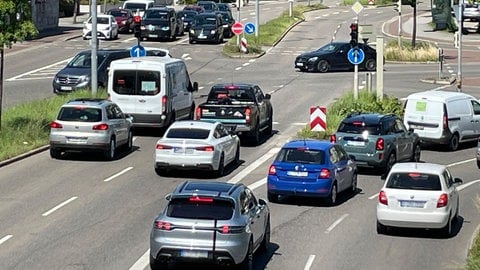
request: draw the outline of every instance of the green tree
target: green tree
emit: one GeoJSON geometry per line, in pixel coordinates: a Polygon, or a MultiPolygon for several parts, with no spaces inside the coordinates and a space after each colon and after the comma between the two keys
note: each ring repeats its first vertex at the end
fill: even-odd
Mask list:
{"type": "Polygon", "coordinates": [[[0,0],[0,49],[7,47],[11,47],[13,43],[23,41],[27,38],[37,36],[38,31],[32,21],[30,2],[29,0],[0,0]]]}

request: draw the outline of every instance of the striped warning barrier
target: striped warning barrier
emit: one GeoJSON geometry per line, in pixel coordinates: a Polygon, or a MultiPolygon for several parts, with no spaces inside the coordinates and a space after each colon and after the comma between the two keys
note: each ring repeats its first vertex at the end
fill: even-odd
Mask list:
{"type": "Polygon", "coordinates": [[[311,106],[313,107],[310,107],[310,129],[313,131],[325,131],[326,129],[327,122],[326,115],[326,107],[315,106],[311,106]]]}

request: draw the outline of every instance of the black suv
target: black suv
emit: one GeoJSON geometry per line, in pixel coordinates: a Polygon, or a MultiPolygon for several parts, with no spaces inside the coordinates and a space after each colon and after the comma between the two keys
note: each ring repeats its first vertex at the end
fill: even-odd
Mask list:
{"type": "Polygon", "coordinates": [[[349,155],[353,156],[356,162],[358,167],[381,167],[386,174],[397,161],[410,161],[419,162],[421,152],[419,136],[411,130],[406,129],[401,119],[394,114],[362,113],[355,113],[349,115],[342,120],[335,134],[331,136],[331,141],[342,145],[349,155]]]}
{"type": "Polygon", "coordinates": [[[219,44],[223,42],[224,34],[224,30],[222,17],[220,14],[212,13],[200,13],[194,17],[189,33],[189,43],[191,44],[194,42],[213,42],[219,44]]]}
{"type": "Polygon", "coordinates": [[[154,7],[146,10],[142,18],[141,23],[141,39],[164,39],[175,40],[177,33],[178,29],[177,25],[178,21],[176,15],[175,9],[168,7],[154,7]]]}

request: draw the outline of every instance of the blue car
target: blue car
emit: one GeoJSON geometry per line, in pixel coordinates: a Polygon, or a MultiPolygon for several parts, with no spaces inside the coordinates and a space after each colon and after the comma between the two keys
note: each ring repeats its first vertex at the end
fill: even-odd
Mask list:
{"type": "Polygon", "coordinates": [[[324,198],[331,205],[336,205],[337,194],[342,191],[348,190],[355,194],[357,186],[357,168],[355,162],[340,145],[324,140],[301,139],[288,142],[281,149],[268,171],[267,190],[267,194],[269,202],[278,202],[278,195],[294,196],[317,197],[324,198]]]}

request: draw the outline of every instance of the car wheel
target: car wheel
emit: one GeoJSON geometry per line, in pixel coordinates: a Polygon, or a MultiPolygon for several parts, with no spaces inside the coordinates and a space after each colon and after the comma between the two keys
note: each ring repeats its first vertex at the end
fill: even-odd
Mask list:
{"type": "Polygon", "coordinates": [[[162,176],[167,175],[167,169],[159,167],[154,167],[154,169],[155,171],[158,176],[162,176]]]}
{"type": "Polygon", "coordinates": [[[355,194],[357,190],[357,174],[355,171],[352,177],[352,179],[351,190],[350,190],[352,194],[355,194]]]}
{"type": "Polygon", "coordinates": [[[234,162],[233,160],[234,164],[239,164],[240,160],[240,145],[237,145],[237,147],[234,160],[234,162]]]}
{"type": "Polygon", "coordinates": [[[133,147],[133,132],[130,130],[128,134],[128,140],[127,138],[126,148],[128,152],[131,152],[133,147]]]}
{"type": "Polygon", "coordinates": [[[61,157],[61,150],[53,148],[50,148],[50,154],[51,158],[56,159],[60,159],[61,157]]]}
{"type": "Polygon", "coordinates": [[[376,60],[374,59],[368,59],[367,61],[366,59],[365,65],[365,69],[368,71],[375,71],[376,69],[376,60]]]}
{"type": "Polygon", "coordinates": [[[414,162],[419,162],[420,160],[421,152],[421,148],[419,144],[417,144],[416,146],[415,144],[414,152],[412,154],[411,161],[414,162]]]}
{"type": "Polygon", "coordinates": [[[457,208],[455,214],[453,218],[453,221],[456,222],[459,220],[459,206],[460,208],[459,204],[459,200],[457,198],[457,208]]]}
{"type": "Polygon", "coordinates": [[[217,177],[220,177],[224,175],[224,155],[222,152],[221,155],[217,171],[216,172],[217,177]]]}
{"type": "Polygon", "coordinates": [[[250,239],[249,243],[247,253],[243,261],[238,265],[237,269],[242,270],[252,270],[253,268],[253,243],[250,239]]]}
{"type": "Polygon", "coordinates": [[[456,151],[458,149],[459,145],[459,137],[457,133],[455,133],[451,138],[448,146],[450,151],[456,151]]]}
{"type": "Polygon", "coordinates": [[[452,231],[452,221],[449,215],[447,223],[444,227],[440,229],[440,232],[443,237],[447,238],[451,235],[452,231]]]}
{"type": "Polygon", "coordinates": [[[268,126],[266,130],[265,129],[265,134],[269,136],[272,134],[273,128],[273,112],[270,112],[270,117],[268,122],[268,126]]]}
{"type": "Polygon", "coordinates": [[[195,114],[195,106],[193,103],[192,105],[189,112],[188,119],[189,120],[194,120],[195,114]]]}
{"type": "Polygon", "coordinates": [[[387,234],[387,226],[386,226],[382,224],[377,220],[376,225],[377,234],[387,234]]]}
{"type": "Polygon", "coordinates": [[[276,203],[278,202],[278,195],[276,194],[272,194],[274,193],[267,192],[267,197],[269,202],[276,203]]]}
{"type": "Polygon", "coordinates": [[[337,196],[337,186],[335,182],[332,186],[330,193],[326,200],[329,205],[334,206],[336,204],[337,196]]]}
{"type": "Polygon", "coordinates": [[[387,161],[386,162],[384,170],[385,176],[387,175],[393,166],[396,162],[396,157],[394,152],[392,152],[388,157],[387,161]]]}
{"type": "Polygon", "coordinates": [[[104,151],[104,155],[107,160],[113,160],[115,157],[116,143],[114,138],[111,138],[110,141],[108,148],[104,151]]]}
{"type": "Polygon", "coordinates": [[[270,216],[268,216],[267,219],[267,223],[265,228],[264,235],[260,248],[260,250],[265,252],[266,251],[268,250],[268,246],[270,245],[270,235],[271,231],[270,224],[270,216]]]}
{"type": "Polygon", "coordinates": [[[328,62],[329,61],[324,60],[320,60],[317,65],[317,71],[323,73],[327,72],[329,70],[330,66],[328,62]]]}
{"type": "Polygon", "coordinates": [[[478,159],[477,162],[477,166],[480,170],[480,161],[478,159]]]}
{"type": "Polygon", "coordinates": [[[166,262],[161,261],[157,260],[150,255],[150,268],[153,270],[161,270],[168,269],[168,263],[166,262]]]}
{"type": "Polygon", "coordinates": [[[189,44],[193,44],[194,43],[193,40],[189,40],[189,44]]]}
{"type": "Polygon", "coordinates": [[[250,137],[250,139],[255,146],[259,144],[260,142],[260,135],[259,122],[258,119],[254,129],[253,133],[250,137]]]}

